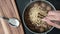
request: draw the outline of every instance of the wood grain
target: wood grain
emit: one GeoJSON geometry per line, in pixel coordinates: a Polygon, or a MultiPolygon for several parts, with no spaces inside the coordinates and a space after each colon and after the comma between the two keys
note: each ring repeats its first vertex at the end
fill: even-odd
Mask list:
{"type": "Polygon", "coordinates": [[[24,34],[24,32],[20,18],[19,14],[18,16],[18,11],[16,7],[15,2],[14,0],[0,0],[0,16],[4,16],[8,18],[14,18],[12,17],[19,19],[21,24],[18,28],[13,27],[10,25],[4,20],[0,19],[0,34],[24,34]]]}

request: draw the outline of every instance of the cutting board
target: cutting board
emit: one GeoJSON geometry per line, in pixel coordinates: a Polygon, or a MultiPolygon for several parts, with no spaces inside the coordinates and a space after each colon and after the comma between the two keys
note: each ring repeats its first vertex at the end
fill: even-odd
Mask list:
{"type": "Polygon", "coordinates": [[[19,19],[21,24],[20,25],[19,27],[12,27],[12,26],[7,23],[9,22],[4,21],[6,20],[0,19],[0,34],[24,34],[23,26],[22,25],[20,17],[18,13],[17,6],[16,8],[15,0],[0,0],[0,16],[4,16],[8,18],[14,18],[12,17],[19,19]]]}

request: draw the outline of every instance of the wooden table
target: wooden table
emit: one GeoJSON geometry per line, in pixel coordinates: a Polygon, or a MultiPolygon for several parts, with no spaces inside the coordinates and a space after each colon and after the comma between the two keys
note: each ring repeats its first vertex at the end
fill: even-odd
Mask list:
{"type": "Polygon", "coordinates": [[[24,32],[20,18],[19,13],[18,15],[18,11],[15,4],[15,0],[0,0],[0,16],[4,16],[8,18],[14,18],[12,17],[19,19],[21,24],[19,27],[13,27],[6,22],[5,20],[0,18],[0,34],[24,34],[24,32]]]}

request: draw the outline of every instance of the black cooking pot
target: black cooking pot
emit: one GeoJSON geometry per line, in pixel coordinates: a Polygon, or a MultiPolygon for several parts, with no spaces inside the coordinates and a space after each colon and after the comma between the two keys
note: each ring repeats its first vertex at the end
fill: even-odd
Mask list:
{"type": "MultiPolygon", "coordinates": [[[[23,20],[23,23],[25,27],[31,32],[35,34],[46,34],[51,31],[54,27],[52,27],[48,31],[45,31],[45,32],[36,32],[32,30],[28,27],[26,20],[25,20],[25,17],[27,17],[27,21],[30,22],[29,24],[30,25],[31,22],[29,21],[27,16],[29,15],[27,14],[29,12],[28,10],[31,8],[31,6],[33,6],[34,3],[37,3],[37,2],[40,3],[41,2],[47,3],[49,5],[53,8],[53,10],[55,10],[56,11],[55,7],[51,3],[45,0],[30,0],[30,3],[29,3],[25,6],[24,10],[23,9],[22,20],[23,20]],[[26,16],[25,13],[26,13],[26,16]],[[27,10],[27,11],[26,10],[27,10]]],[[[31,27],[33,27],[32,24],[31,27]]]]}

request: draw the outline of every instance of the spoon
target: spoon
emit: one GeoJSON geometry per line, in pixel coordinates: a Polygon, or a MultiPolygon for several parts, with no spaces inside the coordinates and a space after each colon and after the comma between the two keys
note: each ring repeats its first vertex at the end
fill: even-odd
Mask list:
{"type": "Polygon", "coordinates": [[[0,18],[1,18],[7,21],[8,23],[14,27],[18,27],[20,23],[18,19],[14,18],[8,18],[0,16],[0,18]]]}

